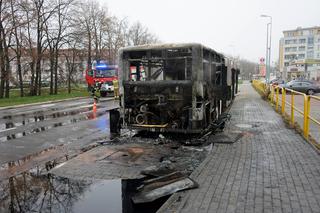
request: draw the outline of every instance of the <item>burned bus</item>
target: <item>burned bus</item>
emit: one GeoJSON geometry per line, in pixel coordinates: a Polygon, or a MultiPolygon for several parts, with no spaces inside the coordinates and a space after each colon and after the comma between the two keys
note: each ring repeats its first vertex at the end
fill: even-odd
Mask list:
{"type": "Polygon", "coordinates": [[[234,96],[231,92],[231,86],[227,84],[228,71],[225,61],[225,57],[212,49],[196,43],[189,43],[187,44],[170,44],[148,45],[137,46],[122,48],[119,52],[120,107],[120,114],[124,127],[132,129],[165,132],[198,133],[202,132],[213,122],[218,119],[221,114],[226,109],[229,102],[234,96]]]}

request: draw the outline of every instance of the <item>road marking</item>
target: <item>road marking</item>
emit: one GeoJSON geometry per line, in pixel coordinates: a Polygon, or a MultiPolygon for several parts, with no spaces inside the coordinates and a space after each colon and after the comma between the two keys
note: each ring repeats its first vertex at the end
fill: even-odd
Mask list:
{"type": "Polygon", "coordinates": [[[6,132],[7,131],[16,129],[16,127],[12,127],[14,128],[3,129],[5,130],[0,130],[0,132],[6,132]]]}
{"type": "Polygon", "coordinates": [[[59,168],[65,165],[67,163],[65,162],[64,162],[60,164],[55,167],[55,169],[59,168]]]}
{"type": "Polygon", "coordinates": [[[55,106],[57,104],[43,104],[45,105],[41,105],[39,106],[43,108],[48,107],[55,106]]]}

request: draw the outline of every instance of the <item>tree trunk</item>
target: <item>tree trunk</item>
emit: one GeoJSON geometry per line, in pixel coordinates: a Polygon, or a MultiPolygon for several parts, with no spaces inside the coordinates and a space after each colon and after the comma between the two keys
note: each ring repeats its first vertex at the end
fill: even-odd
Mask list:
{"type": "Polygon", "coordinates": [[[35,60],[34,60],[30,63],[31,75],[31,79],[30,90],[30,94],[31,96],[35,96],[36,95],[35,92],[35,83],[36,85],[35,80],[36,82],[35,73],[36,75],[35,70],[35,60]]]}
{"type": "Polygon", "coordinates": [[[5,78],[4,76],[5,84],[5,97],[8,98],[9,98],[10,84],[9,86],[10,80],[10,64],[9,53],[9,49],[6,43],[6,41],[4,38],[3,43],[4,51],[5,67],[5,78]]]}
{"type": "MultiPolygon", "coordinates": [[[[0,77],[0,98],[2,98],[4,97],[5,79],[6,73],[4,53],[4,42],[5,38],[4,33],[4,29],[0,18],[0,69],[1,73],[0,77]]],[[[2,4],[0,2],[0,12],[2,11],[1,6],[2,4]]],[[[0,14],[1,15],[1,12],[0,14]]],[[[1,16],[0,17],[1,19],[1,16]]]]}
{"type": "MultiPolygon", "coordinates": [[[[42,50],[42,27],[43,25],[41,24],[42,22],[41,18],[40,9],[37,11],[37,50],[36,57],[37,55],[36,63],[36,67],[35,74],[36,72],[35,81],[35,85],[34,92],[37,96],[37,94],[41,94],[40,89],[41,91],[41,68],[42,50]]],[[[41,4],[43,3],[42,1],[41,4]]]]}
{"type": "Polygon", "coordinates": [[[20,93],[20,97],[23,97],[24,95],[23,80],[22,72],[21,61],[21,57],[20,52],[17,56],[17,65],[19,80],[20,93]]]}
{"type": "Polygon", "coordinates": [[[0,98],[3,98],[4,96],[5,80],[5,65],[4,54],[2,34],[1,27],[0,29],[0,71],[1,73],[0,78],[1,76],[0,81],[0,98]]]}
{"type": "Polygon", "coordinates": [[[71,71],[69,71],[68,76],[68,92],[70,95],[71,91],[71,71]]]}
{"type": "Polygon", "coordinates": [[[91,40],[91,34],[92,33],[88,32],[88,61],[87,62],[89,66],[91,63],[91,52],[92,40],[91,42],[92,38],[91,40]]]}
{"type": "Polygon", "coordinates": [[[23,85],[22,73],[21,64],[21,48],[20,41],[18,33],[18,27],[16,24],[16,18],[14,12],[14,5],[13,0],[11,0],[11,10],[12,20],[14,28],[15,37],[16,41],[16,49],[17,65],[17,69],[19,80],[20,93],[20,97],[22,97],[24,96],[23,85]]]}
{"type": "Polygon", "coordinates": [[[41,67],[40,65],[39,72],[39,77],[38,75],[39,79],[38,90],[38,95],[40,96],[41,95],[42,81],[41,67]]]}
{"type": "Polygon", "coordinates": [[[52,49],[50,49],[50,95],[54,94],[54,75],[53,77],[54,73],[54,54],[52,49]]]}
{"type": "Polygon", "coordinates": [[[57,94],[58,92],[58,51],[59,50],[55,49],[55,53],[54,68],[54,79],[55,77],[54,86],[54,94],[57,94]]]}
{"type": "Polygon", "coordinates": [[[9,74],[10,67],[10,63],[9,58],[7,54],[9,53],[6,50],[5,62],[6,60],[6,66],[5,70],[6,68],[5,77],[5,98],[9,98],[10,88],[10,72],[9,74]]]}

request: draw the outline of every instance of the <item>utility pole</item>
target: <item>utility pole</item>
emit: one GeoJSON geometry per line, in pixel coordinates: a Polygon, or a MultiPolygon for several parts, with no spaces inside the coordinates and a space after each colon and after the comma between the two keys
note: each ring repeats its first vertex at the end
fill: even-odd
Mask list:
{"type": "Polygon", "coordinates": [[[272,30],[272,17],[268,15],[261,15],[261,17],[271,18],[269,23],[267,23],[267,36],[266,53],[266,82],[269,83],[270,79],[270,69],[271,53],[271,46],[272,30]]]}

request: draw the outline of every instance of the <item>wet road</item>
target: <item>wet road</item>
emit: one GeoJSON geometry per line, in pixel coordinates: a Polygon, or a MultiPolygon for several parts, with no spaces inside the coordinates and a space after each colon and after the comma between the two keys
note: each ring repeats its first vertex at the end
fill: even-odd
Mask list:
{"type": "Polygon", "coordinates": [[[14,108],[0,109],[0,165],[10,162],[20,160],[26,157],[54,147],[63,145],[67,154],[71,150],[79,149],[97,140],[105,138],[109,136],[109,117],[108,110],[113,109],[118,107],[118,102],[111,98],[104,98],[99,101],[96,112],[93,112],[93,98],[86,98],[84,99],[72,100],[54,103],[44,104],[14,108]]]}

